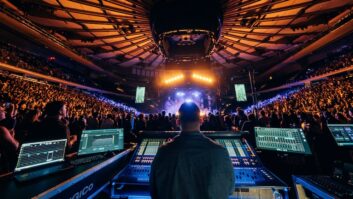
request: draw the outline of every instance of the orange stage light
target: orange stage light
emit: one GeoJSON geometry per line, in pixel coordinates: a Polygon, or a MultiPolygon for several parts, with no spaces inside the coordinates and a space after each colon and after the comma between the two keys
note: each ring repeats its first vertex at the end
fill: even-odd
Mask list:
{"type": "Polygon", "coordinates": [[[164,80],[164,83],[167,84],[173,83],[180,80],[184,79],[184,75],[182,74],[180,74],[178,75],[164,80]]]}
{"type": "Polygon", "coordinates": [[[189,84],[194,83],[203,84],[207,86],[211,86],[216,82],[215,77],[212,73],[211,71],[197,70],[199,71],[188,71],[184,70],[184,71],[179,70],[179,71],[173,70],[175,71],[165,71],[165,72],[161,74],[161,76],[158,81],[159,86],[163,87],[167,87],[176,86],[183,84],[189,84]]]}
{"type": "Polygon", "coordinates": [[[212,84],[214,80],[213,79],[213,78],[203,75],[195,73],[193,73],[192,76],[193,79],[203,82],[210,84],[212,84]]]}

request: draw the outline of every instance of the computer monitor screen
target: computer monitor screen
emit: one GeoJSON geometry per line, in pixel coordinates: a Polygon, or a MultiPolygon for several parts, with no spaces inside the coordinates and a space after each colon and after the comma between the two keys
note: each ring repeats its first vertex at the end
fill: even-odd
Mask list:
{"type": "Polygon", "coordinates": [[[78,155],[84,155],[96,153],[106,152],[111,151],[120,150],[124,148],[124,136],[123,129],[100,129],[96,130],[84,130],[82,133],[80,142],[79,146],[78,155]]]}
{"type": "Polygon", "coordinates": [[[245,89],[245,85],[243,84],[236,84],[234,85],[235,89],[236,99],[238,102],[243,102],[247,101],[246,91],[245,89]]]}
{"type": "Polygon", "coordinates": [[[145,93],[145,87],[137,87],[136,90],[135,103],[144,103],[145,93]]]}
{"type": "Polygon", "coordinates": [[[22,144],[18,158],[17,164],[15,168],[15,172],[39,166],[53,163],[57,162],[64,161],[65,151],[67,139],[60,139],[58,140],[44,141],[38,142],[26,143],[22,144]]]}
{"type": "Polygon", "coordinates": [[[338,146],[353,146],[353,125],[351,124],[328,124],[328,127],[333,137],[338,146]]]}
{"type": "Polygon", "coordinates": [[[309,145],[302,129],[298,128],[275,128],[255,127],[255,134],[256,144],[259,149],[271,150],[291,153],[310,154],[311,152],[309,145]]]}

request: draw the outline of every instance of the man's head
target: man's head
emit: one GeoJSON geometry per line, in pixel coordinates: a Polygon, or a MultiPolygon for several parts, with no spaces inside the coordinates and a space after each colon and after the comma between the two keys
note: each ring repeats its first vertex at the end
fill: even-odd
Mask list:
{"type": "Polygon", "coordinates": [[[61,101],[53,101],[48,103],[45,108],[45,112],[48,118],[49,117],[57,117],[59,119],[66,117],[67,112],[66,109],[65,103],[61,101]]]}
{"type": "Polygon", "coordinates": [[[185,103],[184,103],[180,106],[179,111],[180,124],[182,131],[199,131],[200,129],[200,110],[196,104],[192,102],[187,102],[185,103]]]}

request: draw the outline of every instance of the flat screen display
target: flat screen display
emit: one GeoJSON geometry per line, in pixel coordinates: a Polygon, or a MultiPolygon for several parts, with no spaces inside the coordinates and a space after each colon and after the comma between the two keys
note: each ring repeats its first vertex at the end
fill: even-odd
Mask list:
{"type": "Polygon", "coordinates": [[[120,150],[124,148],[124,136],[123,129],[100,129],[96,130],[84,130],[82,133],[80,142],[79,146],[78,155],[84,155],[98,153],[120,150]]]}
{"type": "Polygon", "coordinates": [[[145,97],[145,87],[137,87],[136,90],[135,103],[144,103],[145,97]]]}
{"type": "Polygon", "coordinates": [[[43,165],[64,161],[65,151],[67,139],[60,139],[58,140],[45,141],[26,143],[22,144],[15,169],[15,172],[36,167],[43,165]]]}
{"type": "Polygon", "coordinates": [[[236,99],[238,102],[243,102],[247,101],[247,98],[245,89],[245,85],[243,84],[236,84],[234,85],[235,89],[236,99]]]}
{"type": "Polygon", "coordinates": [[[338,146],[353,146],[353,125],[351,124],[328,124],[328,127],[334,139],[338,146]]]}
{"type": "Polygon", "coordinates": [[[255,127],[255,134],[256,144],[259,149],[278,151],[292,153],[311,154],[311,151],[303,130],[299,128],[275,128],[255,127]]]}

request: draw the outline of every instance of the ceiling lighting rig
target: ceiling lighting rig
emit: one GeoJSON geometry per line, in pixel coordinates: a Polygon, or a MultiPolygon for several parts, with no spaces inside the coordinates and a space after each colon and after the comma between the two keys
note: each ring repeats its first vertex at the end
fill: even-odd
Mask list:
{"type": "Polygon", "coordinates": [[[157,1],[152,10],[150,16],[150,23],[153,37],[160,50],[167,59],[167,64],[173,64],[182,62],[186,67],[187,63],[193,63],[200,60],[209,59],[209,56],[213,50],[220,36],[223,17],[222,7],[220,1],[214,0],[195,0],[191,1],[185,0],[171,0],[167,1],[157,1]]]}

